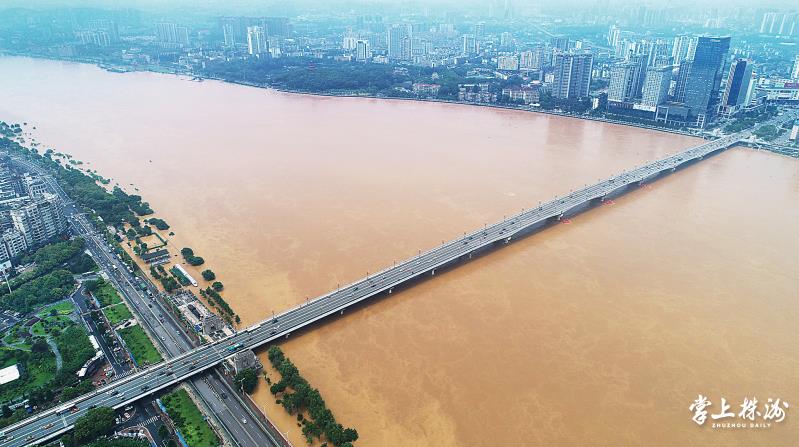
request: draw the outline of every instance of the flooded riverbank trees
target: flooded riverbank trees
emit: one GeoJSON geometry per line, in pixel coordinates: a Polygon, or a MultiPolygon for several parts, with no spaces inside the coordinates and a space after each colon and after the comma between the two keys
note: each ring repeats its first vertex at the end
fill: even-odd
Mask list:
{"type": "Polygon", "coordinates": [[[300,374],[298,369],[278,346],[271,346],[268,351],[268,357],[271,364],[281,374],[281,379],[271,385],[270,392],[274,395],[279,395],[282,406],[292,415],[296,413],[301,414],[307,412],[309,418],[297,416],[301,420],[302,432],[309,444],[314,438],[322,440],[322,436],[336,447],[351,447],[359,437],[357,431],[352,428],[345,428],[337,422],[331,411],[327,407],[318,390],[312,387],[300,374]]]}
{"type": "Polygon", "coordinates": [[[204,264],[204,258],[195,255],[193,249],[187,247],[181,248],[181,254],[186,261],[188,263],[193,266],[198,266],[204,264]]]}
{"type": "Polygon", "coordinates": [[[69,165],[62,165],[59,160],[54,160],[52,151],[47,151],[43,154],[22,146],[18,142],[3,136],[0,140],[0,148],[22,156],[31,160],[51,173],[56,179],[67,195],[83,207],[93,210],[102,218],[105,223],[114,226],[120,226],[125,222],[131,223],[137,221],[136,214],[143,216],[153,214],[152,210],[147,202],[143,202],[141,196],[128,194],[118,187],[114,188],[111,193],[99,184],[97,178],[69,165]]]}

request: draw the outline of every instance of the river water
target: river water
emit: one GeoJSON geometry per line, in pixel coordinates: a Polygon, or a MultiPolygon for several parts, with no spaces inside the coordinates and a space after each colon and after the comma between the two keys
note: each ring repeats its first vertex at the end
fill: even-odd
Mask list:
{"type": "MultiPolygon", "coordinates": [[[[283,348],[313,385],[318,387],[341,423],[358,428],[362,446],[680,445],[787,445],[799,438],[799,425],[791,407],[785,420],[768,428],[718,429],[694,424],[689,406],[699,393],[709,396],[716,412],[724,396],[736,412],[744,397],[776,398],[799,403],[799,345],[794,336],[799,323],[799,163],[791,158],[735,148],[551,228],[287,340],[283,348]]],[[[10,57],[0,59],[0,120],[27,123],[39,142],[72,155],[132,191],[135,187],[173,227],[172,252],[190,245],[226,285],[225,297],[247,325],[479,226],[640,163],[698,143],[687,137],[574,119],[458,105],[306,96],[149,73],[114,74],[89,65],[10,57]]],[[[263,385],[254,397],[298,446],[305,444],[295,423],[278,408],[263,385]]]]}

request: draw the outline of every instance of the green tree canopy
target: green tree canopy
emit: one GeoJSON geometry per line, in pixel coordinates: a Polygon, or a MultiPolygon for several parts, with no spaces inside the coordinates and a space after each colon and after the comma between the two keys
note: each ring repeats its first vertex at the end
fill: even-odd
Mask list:
{"type": "Polygon", "coordinates": [[[114,410],[109,407],[98,407],[89,410],[82,416],[75,421],[74,430],[74,441],[80,445],[93,441],[100,437],[111,433],[115,424],[114,421],[114,410]]]}
{"type": "Polygon", "coordinates": [[[258,379],[256,372],[253,369],[249,368],[241,371],[235,376],[234,380],[238,387],[244,391],[249,394],[253,393],[257,385],[258,379]]]}

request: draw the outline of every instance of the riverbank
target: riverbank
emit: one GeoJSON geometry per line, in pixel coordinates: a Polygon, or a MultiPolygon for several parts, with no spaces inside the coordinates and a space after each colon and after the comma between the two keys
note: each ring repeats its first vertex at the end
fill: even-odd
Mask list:
{"type": "MultiPolygon", "coordinates": [[[[599,122],[650,130],[704,139],[712,139],[721,137],[726,134],[716,135],[696,129],[692,130],[663,127],[587,114],[577,114],[553,110],[547,110],[529,106],[502,104],[479,103],[449,100],[437,98],[413,98],[380,96],[365,94],[313,92],[280,88],[264,84],[242,81],[231,80],[218,77],[206,77],[205,79],[244,86],[277,91],[282,93],[320,97],[349,98],[407,101],[425,103],[439,103],[464,106],[484,107],[485,108],[537,113],[554,116],[599,122]]],[[[747,147],[765,150],[781,155],[799,158],[799,149],[776,145],[760,141],[741,143],[747,147]]],[[[178,75],[197,76],[189,73],[173,73],[178,75]]]]}
{"type": "MultiPolygon", "coordinates": [[[[406,101],[424,103],[439,103],[463,106],[468,106],[524,112],[537,113],[554,116],[599,122],[698,138],[707,139],[718,138],[725,135],[716,135],[698,130],[692,130],[663,127],[587,114],[577,114],[553,110],[540,109],[533,106],[522,106],[518,105],[479,103],[449,100],[437,98],[413,98],[380,96],[366,94],[344,93],[311,92],[299,90],[286,89],[258,83],[233,80],[212,76],[203,78],[221,82],[250,87],[277,91],[283,93],[316,97],[353,98],[406,101]]],[[[799,150],[783,146],[774,145],[767,142],[756,141],[742,144],[747,147],[765,150],[781,155],[799,158],[799,150]]],[[[190,72],[180,73],[173,73],[153,71],[164,74],[171,74],[187,76],[198,76],[190,72]]]]}
{"type": "MultiPolygon", "coordinates": [[[[267,84],[229,79],[223,77],[202,75],[186,70],[167,70],[157,65],[135,66],[134,68],[125,72],[137,72],[141,71],[190,77],[205,80],[205,79],[245,86],[272,90],[285,93],[323,97],[352,98],[359,98],[439,103],[521,111],[602,122],[683,135],[688,136],[701,137],[702,132],[698,131],[684,130],[662,127],[592,115],[576,114],[554,110],[546,110],[529,106],[506,104],[479,103],[444,99],[440,98],[422,98],[394,97],[346,92],[315,92],[282,88],[267,84]]],[[[62,58],[44,55],[36,55],[12,52],[0,52],[0,56],[7,55],[70,62],[91,64],[113,73],[121,73],[111,68],[116,66],[109,66],[96,59],[88,58],[62,58]]]]}
{"type": "MultiPolygon", "coordinates": [[[[443,98],[423,98],[393,97],[376,95],[352,93],[313,92],[281,88],[265,84],[234,80],[219,77],[209,76],[202,78],[233,84],[277,91],[283,93],[321,97],[352,98],[357,98],[406,101],[426,103],[438,103],[467,106],[482,107],[486,108],[538,113],[549,115],[608,123],[695,137],[703,138],[702,132],[662,127],[586,114],[577,114],[553,110],[547,110],[530,106],[526,106],[507,104],[480,103],[442,99],[443,98]]],[[[175,74],[190,76],[197,76],[189,72],[175,74]]]]}
{"type": "MultiPolygon", "coordinates": [[[[190,81],[214,80],[220,82],[275,91],[283,93],[319,97],[356,98],[407,101],[425,103],[437,103],[536,113],[554,116],[599,122],[706,139],[716,138],[720,136],[698,129],[682,128],[670,128],[588,114],[578,114],[555,110],[547,110],[532,106],[521,105],[480,103],[450,100],[439,98],[424,98],[394,97],[346,92],[314,92],[282,88],[266,84],[228,79],[223,77],[202,75],[189,70],[169,70],[157,65],[137,66],[133,67],[129,66],[108,65],[96,59],[88,58],[62,58],[44,55],[34,55],[22,53],[0,51],[0,56],[8,55],[78,63],[90,64],[112,73],[148,72],[191,77],[190,81]]],[[[772,145],[767,142],[758,141],[746,144],[746,146],[769,151],[782,155],[794,157],[799,157],[799,151],[789,147],[772,145]]]]}
{"type": "Polygon", "coordinates": [[[752,149],[769,151],[776,154],[790,157],[795,158],[799,158],[799,148],[794,148],[783,146],[771,144],[765,144],[754,142],[743,142],[739,145],[745,146],[752,149]]]}

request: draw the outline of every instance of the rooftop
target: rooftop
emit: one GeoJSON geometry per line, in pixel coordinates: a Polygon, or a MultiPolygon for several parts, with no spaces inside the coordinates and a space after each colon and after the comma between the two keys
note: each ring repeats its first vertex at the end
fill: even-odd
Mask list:
{"type": "Polygon", "coordinates": [[[0,385],[8,383],[18,379],[20,377],[20,373],[16,363],[10,366],[0,369],[0,385]]]}

